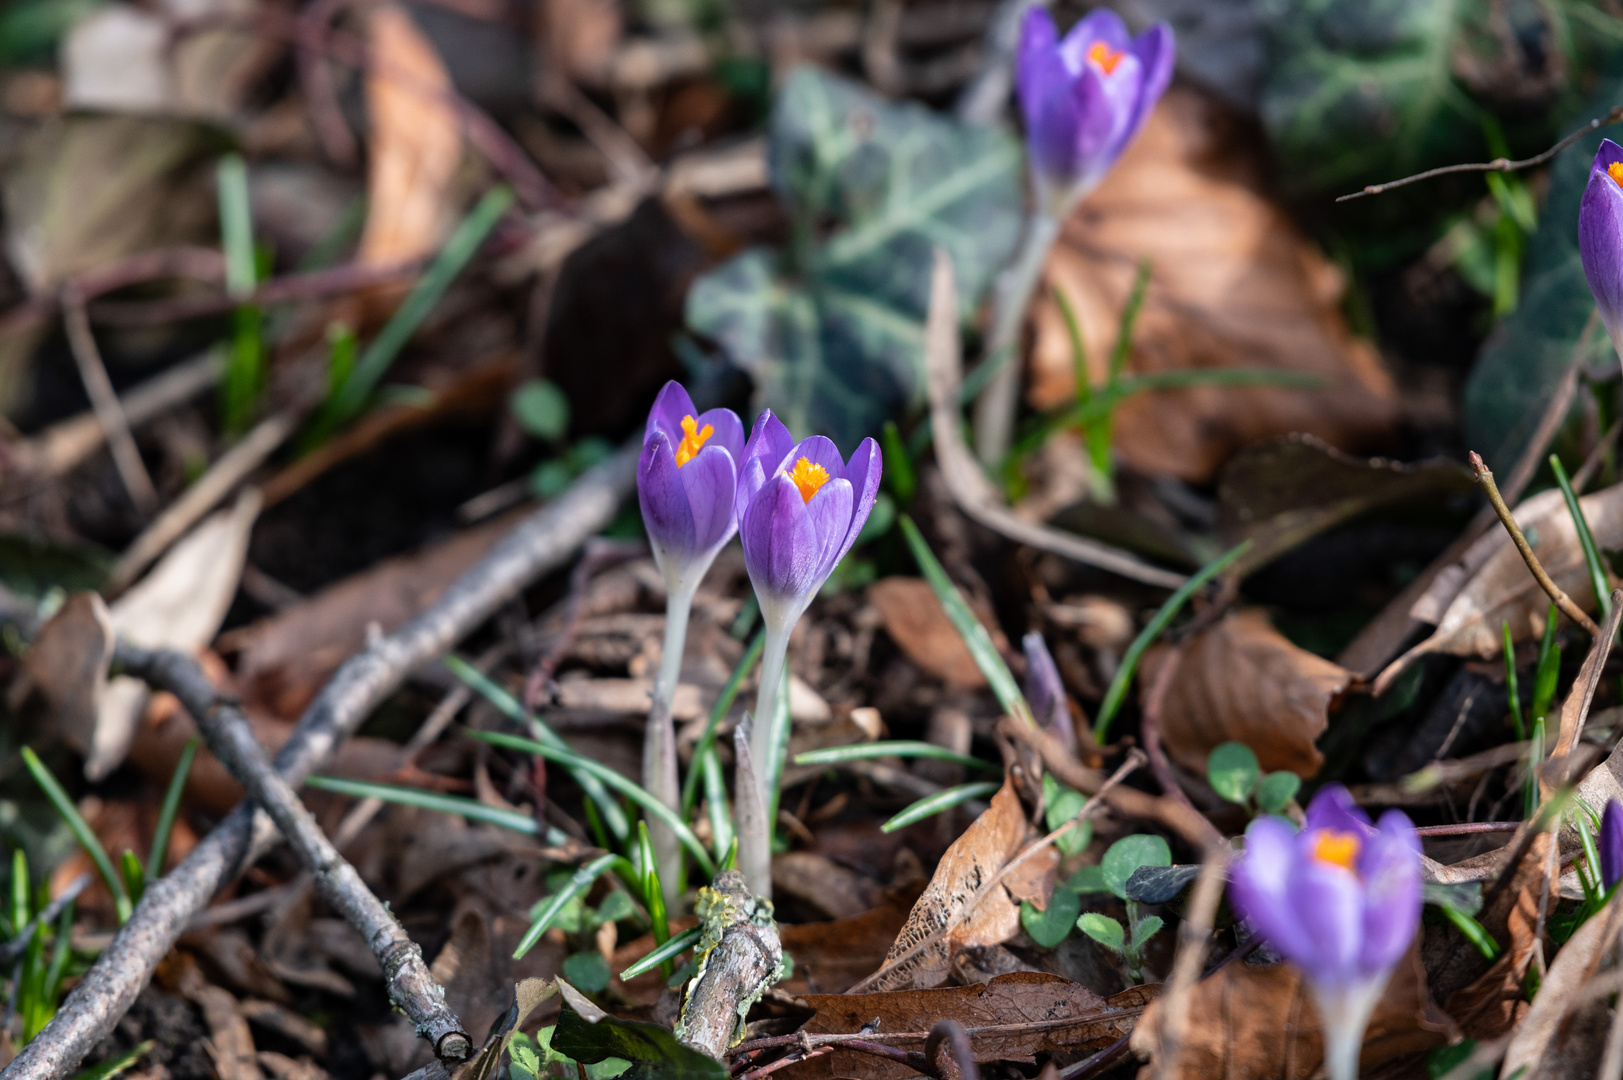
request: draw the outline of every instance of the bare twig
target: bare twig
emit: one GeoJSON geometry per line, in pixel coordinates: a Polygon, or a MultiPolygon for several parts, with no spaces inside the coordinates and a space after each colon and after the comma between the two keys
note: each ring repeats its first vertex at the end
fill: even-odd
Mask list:
{"type": "Polygon", "coordinates": [[[1421,827],[1415,829],[1416,835],[1422,837],[1442,837],[1494,833],[1513,832],[1520,827],[1521,822],[1513,821],[1493,821],[1491,822],[1469,822],[1444,825],[1421,827]]]}
{"type": "MultiPolygon", "coordinates": [[[[71,291],[86,302],[100,295],[136,284],[167,278],[187,278],[216,283],[224,280],[224,257],[218,249],[183,246],[142,252],[75,276],[64,285],[64,291],[71,291]]],[[[58,311],[63,291],[36,295],[0,314],[0,337],[15,333],[54,315],[58,311]]]]}
{"type": "MultiPolygon", "coordinates": [[[[275,759],[278,772],[290,785],[300,782],[331,755],[339,741],[354,731],[376,705],[400,686],[414,666],[441,655],[532,580],[564,563],[588,538],[607,525],[633,487],[639,446],[629,446],[579,479],[563,496],[537,511],[448,588],[434,606],[347,661],[317,697],[275,759]]],[[[174,870],[149,886],[135,913],[77,985],[47,1027],[22,1050],[3,1074],[5,1080],[62,1080],[112,1030],[191,919],[221,887],[270,845],[276,833],[268,816],[244,802],[198,844],[174,870]]]]}
{"type": "Polygon", "coordinates": [[[961,355],[957,316],[956,289],[950,257],[938,248],[935,258],[926,334],[926,359],[933,439],[938,464],[949,493],[966,516],[1016,542],[1021,543],[1157,587],[1174,589],[1185,583],[1188,577],[1152,566],[1126,551],[1018,518],[1004,506],[963,439],[956,394],[961,380],[961,355]]]}
{"type": "Polygon", "coordinates": [[[944,1076],[948,1075],[943,1057],[948,1057],[956,1072],[955,1080],[980,1080],[980,1073],[968,1032],[960,1021],[945,1017],[933,1026],[925,1044],[924,1054],[928,1063],[935,1067],[937,1074],[944,1076]]]}
{"type": "Polygon", "coordinates": [[[1186,808],[1191,822],[1205,822],[1203,848],[1210,849],[1223,844],[1223,837],[1197,809],[1179,783],[1164,752],[1159,735],[1159,722],[1169,688],[1183,657],[1183,645],[1173,645],[1168,651],[1157,670],[1142,710],[1140,733],[1144,750],[1152,770],[1166,797],[1186,808]]]}
{"type": "Polygon", "coordinates": [[[316,271],[290,274],[261,282],[247,295],[232,296],[222,292],[200,295],[186,295],[151,301],[102,301],[91,307],[90,314],[96,323],[120,327],[144,327],[225,313],[247,304],[259,306],[325,298],[363,290],[407,279],[421,271],[429,260],[425,257],[383,264],[351,263],[316,271]]]}
{"type": "Polygon", "coordinates": [[[1211,936],[1216,912],[1226,879],[1228,856],[1220,847],[1208,849],[1185,917],[1180,924],[1178,934],[1179,944],[1165,999],[1165,1015],[1158,1030],[1159,1040],[1156,1056],[1157,1075],[1171,1077],[1181,1076],[1177,1061],[1189,1022],[1190,992],[1200,977],[1211,936]]]}
{"type": "Polygon", "coordinates": [[[238,702],[219,693],[192,657],[172,650],[148,650],[122,642],[114,653],[124,670],[176,695],[192,715],[210,748],[272,820],[312,876],[316,890],[331,908],[339,912],[364,938],[382,968],[391,1002],[415,1023],[418,1034],[427,1039],[442,1062],[457,1063],[469,1058],[473,1041],[444,1000],[444,994],[429,971],[419,947],[330,842],[287,780],[276,772],[255,740],[238,702]]]}
{"type": "Polygon", "coordinates": [[[725,870],[718,874],[708,892],[701,889],[697,910],[706,934],[701,946],[710,946],[701,975],[689,985],[675,1029],[678,1040],[720,1061],[744,1029],[741,1009],[779,978],[783,953],[771,901],[752,894],[740,870],[725,870]]]}
{"type": "Polygon", "coordinates": [[[1471,172],[1508,172],[1537,166],[1550,160],[1563,149],[1603,126],[1608,126],[1623,121],[1623,106],[1615,106],[1603,117],[1592,119],[1580,129],[1565,137],[1543,152],[1526,159],[1512,160],[1501,157],[1488,162],[1449,165],[1429,170],[1393,181],[1367,186],[1360,191],[1340,196],[1335,201],[1339,203],[1378,194],[1424,180],[1444,175],[1471,172]]]}
{"type": "Polygon", "coordinates": [[[1469,456],[1471,466],[1484,488],[1490,502],[1534,578],[1562,612],[1592,635],[1600,634],[1599,626],[1548,576],[1494,483],[1493,477],[1480,455],[1473,451],[1469,456]]]}
{"type": "Polygon", "coordinates": [[[1120,1038],[1109,1046],[1088,1058],[1069,1066],[1060,1072],[1061,1080],[1088,1080],[1103,1073],[1114,1066],[1117,1061],[1129,1051],[1131,1038],[1130,1034],[1120,1038]]]}
{"type": "Polygon", "coordinates": [[[89,325],[82,296],[71,290],[64,290],[62,302],[68,339],[85,388],[111,451],[117,471],[136,509],[144,515],[157,505],[157,495],[130,431],[129,425],[110,381],[89,325]]]}
{"type": "Polygon", "coordinates": [[[113,595],[123,591],[153,562],[276,451],[294,431],[297,422],[292,413],[283,412],[272,415],[255,426],[243,439],[214,462],[201,477],[167,508],[134,540],[115,565],[109,577],[106,593],[113,595]]]}

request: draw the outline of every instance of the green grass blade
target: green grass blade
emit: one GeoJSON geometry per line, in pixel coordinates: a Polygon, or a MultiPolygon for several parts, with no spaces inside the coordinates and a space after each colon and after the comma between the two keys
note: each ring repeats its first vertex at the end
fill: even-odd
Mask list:
{"type": "Polygon", "coordinates": [[[1148,259],[1143,259],[1138,265],[1132,290],[1121,314],[1117,337],[1110,360],[1107,386],[1113,390],[1118,388],[1127,357],[1130,353],[1134,330],[1145,299],[1152,272],[1152,265],[1148,259]]]}
{"type": "Polygon", "coordinates": [[[1051,290],[1062,315],[1072,353],[1073,371],[1076,384],[1074,394],[1077,406],[1086,407],[1092,399],[1091,375],[1087,363],[1087,354],[1079,320],[1072,305],[1063,290],[1056,285],[1051,290]]]}
{"type": "Polygon", "coordinates": [[[1526,739],[1525,725],[1519,697],[1519,685],[1514,653],[1514,646],[1508,621],[1503,621],[1502,627],[1504,662],[1508,703],[1517,742],[1526,739]]]}
{"type": "Polygon", "coordinates": [[[12,906],[13,934],[20,934],[29,922],[30,912],[29,870],[25,851],[19,846],[13,851],[12,870],[12,906]]]}
{"type": "Polygon", "coordinates": [[[657,943],[664,943],[670,936],[668,917],[664,901],[658,864],[653,849],[646,821],[639,819],[637,838],[638,860],[640,864],[639,885],[644,905],[649,915],[653,934],[657,943]]]}
{"type": "Polygon", "coordinates": [[[964,640],[977,666],[986,678],[1004,711],[1034,726],[1034,719],[1015,678],[994,645],[988,631],[979,621],[930,549],[917,527],[908,515],[901,515],[899,521],[909,546],[925,578],[931,586],[949,619],[964,640]]]}
{"type": "Polygon", "coordinates": [[[21,749],[24,762],[32,776],[96,866],[114,899],[119,925],[126,923],[132,911],[132,905],[121,878],[111,859],[66,792],[29,746],[21,749]]]}
{"type": "Polygon", "coordinates": [[[521,959],[539,940],[565,905],[572,899],[585,893],[602,873],[616,867],[616,863],[627,863],[623,857],[611,853],[600,856],[576,871],[564,888],[554,895],[544,909],[538,915],[513,953],[513,959],[521,959]]]}
{"type": "Polygon", "coordinates": [[[1188,600],[1251,547],[1251,540],[1246,540],[1211,561],[1174,592],[1130,644],[1100,706],[1095,723],[1095,739],[1101,745],[1105,744],[1110,726],[1124,701],[1139,661],[1146,650],[1162,633],[1188,600]]]}
{"type": "Polygon", "coordinates": [[[1580,812],[1573,815],[1585,860],[1585,865],[1579,876],[1587,898],[1598,898],[1604,890],[1604,884],[1600,875],[1600,861],[1593,834],[1589,827],[1586,815],[1580,812]]]}
{"type": "Polygon", "coordinates": [[[706,800],[718,861],[726,860],[729,848],[735,843],[733,824],[723,772],[718,751],[712,745],[702,760],[706,800]]]}
{"type": "Polygon", "coordinates": [[[1539,797],[1538,768],[1544,759],[1545,721],[1544,716],[1539,716],[1534,719],[1528,757],[1527,774],[1524,787],[1524,817],[1530,821],[1539,810],[1539,797]]]}
{"type": "Polygon", "coordinates": [[[1552,453],[1548,459],[1569,513],[1574,523],[1584,556],[1594,594],[1600,609],[1602,623],[1610,616],[1611,604],[1607,575],[1591,530],[1569,478],[1558,456],[1552,453]]]}
{"type": "Polygon", "coordinates": [[[757,632],[718,696],[707,719],[706,727],[695,744],[688,774],[684,781],[681,804],[684,815],[690,814],[697,800],[700,764],[709,750],[714,747],[718,728],[735,701],[743,683],[760,659],[764,646],[764,629],[757,632]]]}
{"type": "Polygon", "coordinates": [[[71,937],[75,913],[75,902],[69,901],[63,908],[58,920],[52,954],[45,976],[43,1001],[49,1007],[43,1018],[46,1022],[54,1015],[68,961],[71,954],[71,937]]]}
{"type": "Polygon", "coordinates": [[[693,927],[669,939],[621,972],[619,978],[623,981],[629,980],[673,959],[698,943],[702,936],[701,927],[693,927]]]}
{"type": "Polygon", "coordinates": [[[881,826],[881,830],[887,833],[897,830],[971,800],[994,794],[1001,787],[1000,783],[987,781],[967,783],[948,788],[919,800],[907,807],[881,826]]]}
{"type": "MultiPolygon", "coordinates": [[[[529,729],[533,738],[553,748],[573,754],[568,744],[542,721],[525,710],[520,702],[504,689],[457,655],[448,655],[444,661],[447,668],[510,719],[529,729]]],[[[624,842],[632,836],[630,824],[618,803],[596,777],[588,773],[571,770],[582,789],[598,808],[608,829],[618,841],[624,842]]]]}
{"type": "Polygon", "coordinates": [[[155,1044],[155,1040],[148,1040],[121,1054],[110,1058],[89,1069],[79,1072],[72,1080],[109,1080],[128,1070],[142,1057],[151,1051],[155,1044]]]}
{"type": "Polygon", "coordinates": [[[1479,952],[1489,962],[1496,960],[1501,952],[1497,943],[1481,924],[1469,914],[1447,905],[1442,905],[1441,909],[1445,916],[1479,952]]]}
{"type": "Polygon", "coordinates": [[[252,294],[257,282],[257,271],[246,163],[240,155],[232,153],[221,158],[216,167],[217,196],[222,244],[226,265],[226,291],[232,298],[241,298],[252,294]]]}
{"type": "Polygon", "coordinates": [[[187,780],[198,749],[198,739],[194,735],[185,744],[164,795],[145,874],[146,880],[154,881],[162,876],[165,859],[187,780]]]}
{"type": "Polygon", "coordinates": [[[126,848],[120,858],[119,867],[127,892],[134,904],[138,904],[144,894],[146,882],[145,872],[139,859],[132,850],[126,848]]]}
{"type": "Polygon", "coordinates": [[[798,766],[832,765],[855,760],[866,760],[883,757],[924,758],[944,761],[1000,775],[1003,768],[977,758],[957,753],[949,749],[926,742],[909,740],[887,740],[820,749],[801,753],[793,761],[798,766]]]}
{"type": "Polygon", "coordinates": [[[505,186],[491,189],[457,227],[403,303],[373,341],[365,349],[345,385],[329,399],[323,413],[320,436],[325,436],[359,413],[400,352],[483,243],[513,201],[513,192],[505,186]]]}
{"type": "Polygon", "coordinates": [[[715,862],[682,818],[639,785],[627,779],[611,768],[581,756],[570,749],[561,749],[531,739],[495,732],[470,732],[469,737],[494,745],[537,755],[576,771],[585,772],[639,805],[645,813],[658,818],[672,830],[693,855],[709,877],[715,874],[715,862]]]}
{"type": "MultiPolygon", "coordinates": [[[[359,798],[376,798],[393,804],[410,806],[441,813],[460,815],[469,820],[491,825],[528,835],[541,834],[541,827],[532,815],[485,804],[471,798],[426,791],[422,789],[318,775],[306,779],[306,787],[359,798]]],[[[545,832],[546,843],[562,847],[570,840],[562,831],[548,827],[545,832]]]]}

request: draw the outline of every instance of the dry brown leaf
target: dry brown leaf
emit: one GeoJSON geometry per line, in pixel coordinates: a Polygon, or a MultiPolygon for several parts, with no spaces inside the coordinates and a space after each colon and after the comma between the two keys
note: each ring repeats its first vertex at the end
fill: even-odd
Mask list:
{"type": "Polygon", "coordinates": [[[794,851],[775,856],[771,863],[774,892],[779,898],[792,897],[832,919],[849,918],[879,907],[884,899],[884,888],[877,882],[814,852],[794,851]]]}
{"type": "Polygon", "coordinates": [[[100,596],[92,591],[72,595],[38,633],[22,660],[31,685],[39,690],[51,708],[56,729],[74,749],[87,755],[94,740],[100,702],[109,672],[115,637],[110,614],[100,596]]]}
{"type": "MultiPolygon", "coordinates": [[[[1128,464],[1142,472],[1205,482],[1241,445],[1301,430],[1348,451],[1376,441],[1390,429],[1400,413],[1394,387],[1372,346],[1352,336],[1339,312],[1342,277],[1280,209],[1261,194],[1262,162],[1218,105],[1187,89],[1173,88],[1151,115],[1144,129],[1101,185],[1074,212],[1048,266],[1048,282],[1064,291],[1079,316],[1094,382],[1103,382],[1118,325],[1140,260],[1151,261],[1154,273],[1135,332],[1129,370],[1139,373],[1192,369],[1265,368],[1318,375],[1328,384],[1318,390],[1209,387],[1135,395],[1117,408],[1114,446],[1128,464]]],[[[1045,410],[1074,399],[1073,356],[1062,315],[1045,289],[1036,310],[1037,341],[1032,361],[1031,403],[1045,410]]]]}
{"type": "Polygon", "coordinates": [[[436,249],[450,222],[450,187],[461,159],[461,136],[457,114],[451,103],[453,88],[447,70],[433,46],[402,7],[390,3],[374,9],[368,18],[370,68],[365,87],[370,131],[367,222],[357,252],[357,262],[383,264],[416,259],[436,249]]]}
{"type": "MultiPolygon", "coordinates": [[[[1016,972],[970,986],[862,994],[806,995],[804,1001],[818,1012],[803,1029],[810,1034],[855,1034],[877,1017],[877,1038],[903,1050],[923,1050],[924,1035],[941,1019],[955,1019],[968,1030],[977,1062],[1032,1061],[1037,1053],[1083,1053],[1102,1048],[1127,1033],[1160,988],[1152,986],[1137,987],[1106,1000],[1081,985],[1048,973],[1016,972]],[[903,1032],[917,1034],[916,1038],[885,1038],[903,1032]]],[[[897,1080],[917,1074],[906,1066],[855,1052],[839,1051],[789,1067],[783,1074],[792,1080],[813,1080],[824,1077],[862,1076],[865,1080],[897,1080]]]]}
{"type": "Polygon", "coordinates": [[[1529,1007],[1521,988],[1539,942],[1540,890],[1549,890],[1545,899],[1546,913],[1556,910],[1555,877],[1546,875],[1551,838],[1548,832],[1536,837],[1516,870],[1514,878],[1477,917],[1492,938],[1509,946],[1487,971],[1469,985],[1449,995],[1444,1006],[1468,1036],[1479,1039],[1497,1038],[1521,1021],[1529,1007]]]}
{"type": "MultiPolygon", "coordinates": [[[[1192,773],[1204,777],[1208,755],[1216,745],[1237,740],[1252,749],[1264,770],[1290,770],[1307,779],[1316,774],[1324,759],[1314,742],[1327,729],[1329,704],[1347,687],[1352,675],[1338,666],[1292,644],[1274,628],[1261,610],[1236,611],[1190,640],[1169,687],[1161,718],[1161,737],[1169,756],[1192,773]]],[[[1145,686],[1151,684],[1157,662],[1146,666],[1145,686]]]]}
{"type": "MultiPolygon", "coordinates": [[[[1508,622],[1515,641],[1532,640],[1542,634],[1549,601],[1503,529],[1496,527],[1471,546],[1457,568],[1445,571],[1410,612],[1416,617],[1438,623],[1432,635],[1392,662],[1375,681],[1375,692],[1382,693],[1416,658],[1429,653],[1489,657],[1502,652],[1502,624],[1508,622]]],[[[1539,560],[1552,579],[1588,612],[1596,611],[1595,599],[1574,523],[1558,493],[1542,493],[1524,503],[1514,515],[1539,560]]],[[[1597,545],[1605,551],[1623,546],[1623,487],[1622,483],[1581,498],[1580,503],[1597,545]]]]}
{"type": "Polygon", "coordinates": [[[200,1008],[209,1029],[209,1040],[205,1045],[220,1080],[264,1080],[256,1060],[256,1051],[247,1022],[238,1010],[236,998],[228,991],[207,982],[195,965],[188,965],[182,977],[181,991],[200,1008]]]}
{"type": "MultiPolygon", "coordinates": [[[[973,690],[986,686],[986,681],[962,637],[948,618],[930,585],[921,578],[889,577],[876,582],[868,588],[868,600],[880,614],[886,632],[908,658],[929,673],[956,687],[973,690]]],[[[984,626],[995,628],[997,622],[982,611],[976,611],[984,626]]],[[[994,640],[1002,650],[1006,645],[1000,633],[993,629],[994,640]]]]}
{"type": "Polygon", "coordinates": [[[564,949],[552,941],[542,941],[519,961],[511,956],[528,927],[526,922],[493,912],[477,896],[465,898],[451,922],[451,935],[431,965],[432,976],[445,988],[446,1001],[469,1032],[486,1032],[509,1009],[514,983],[527,978],[550,979],[558,973],[564,949]]]}
{"type": "MultiPolygon", "coordinates": [[[[1265,968],[1238,963],[1226,965],[1192,987],[1189,1017],[1175,1075],[1169,1078],[1153,1059],[1139,1073],[1140,1080],[1281,1080],[1314,1076],[1324,1053],[1317,1014],[1298,969],[1288,963],[1265,968]]],[[[1450,1020],[1431,1004],[1418,954],[1414,950],[1400,962],[1372,1016],[1363,1045],[1361,1068],[1366,1071],[1446,1042],[1456,1033],[1450,1020]]],[[[1131,1046],[1142,1058],[1151,1058],[1159,1045],[1164,1011],[1158,1002],[1151,1004],[1132,1033],[1131,1046]]]]}
{"type": "Polygon", "coordinates": [[[861,914],[828,922],[780,925],[780,939],[786,952],[794,959],[793,974],[779,987],[790,993],[842,993],[879,967],[909,915],[907,907],[893,903],[861,914]]]}
{"type": "Polygon", "coordinates": [[[1057,855],[1051,845],[1024,862],[1012,876],[1012,886],[1001,883],[980,896],[984,884],[992,879],[1024,848],[1030,829],[1022,804],[1008,779],[983,812],[947,850],[888,953],[883,967],[864,984],[867,990],[878,991],[938,987],[949,977],[954,954],[967,947],[1001,944],[1019,931],[1019,904],[1010,894],[1034,895],[1033,883],[1052,873],[1057,855]]]}
{"type": "Polygon", "coordinates": [[[618,0],[545,0],[538,26],[541,31],[539,46],[551,68],[563,77],[592,84],[603,82],[617,54],[623,31],[623,14],[618,0]]]}
{"type": "Polygon", "coordinates": [[[1611,1014],[1604,997],[1591,1001],[1574,1022],[1568,1019],[1573,1006],[1610,951],[1616,935],[1615,909],[1607,909],[1588,919],[1557,953],[1523,1022],[1519,1025],[1506,1050],[1500,1074],[1532,1080],[1583,1075],[1598,1075],[1599,1060],[1611,1014]]]}

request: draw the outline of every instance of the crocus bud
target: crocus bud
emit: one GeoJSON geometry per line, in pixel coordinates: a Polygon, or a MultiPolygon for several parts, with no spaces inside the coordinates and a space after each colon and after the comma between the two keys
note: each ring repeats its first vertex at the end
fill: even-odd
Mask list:
{"type": "Polygon", "coordinates": [[[1603,814],[1599,843],[1600,871],[1603,887],[1609,891],[1623,876],[1623,804],[1615,798],[1609,800],[1603,814]]]}
{"type": "Polygon", "coordinates": [[[1055,663],[1040,632],[1030,632],[1023,637],[1022,643],[1027,662],[1027,669],[1024,689],[1026,698],[1037,721],[1066,746],[1073,747],[1075,742],[1074,729],[1067,703],[1065,690],[1055,663]]]}
{"type": "Polygon", "coordinates": [[[1017,87],[1025,123],[1033,180],[1040,208],[1059,217],[1076,201],[1097,185],[1141,127],[1170,82],[1174,58],[1174,37],[1167,23],[1157,23],[1137,38],[1131,38],[1117,14],[1103,7],[1090,12],[1061,40],[1048,9],[1034,4],[1024,17],[1017,57],[1017,87]]]}
{"type": "Polygon", "coordinates": [[[1593,160],[1590,176],[1580,206],[1578,227],[1580,252],[1585,274],[1603,322],[1616,350],[1623,356],[1623,291],[1623,147],[1609,140],[1603,140],[1593,160]]]}
{"type": "Polygon", "coordinates": [[[1324,1031],[1327,1073],[1332,1080],[1355,1080],[1363,1034],[1371,1013],[1397,962],[1407,951],[1418,927],[1422,896],[1419,840],[1409,819],[1399,810],[1388,810],[1374,828],[1343,786],[1329,785],[1319,791],[1308,808],[1304,827],[1299,833],[1280,817],[1262,816],[1253,821],[1246,834],[1245,851],[1234,867],[1229,893],[1234,906],[1252,928],[1304,972],[1318,1004],[1324,1031]]]}
{"type": "Polygon", "coordinates": [[[685,389],[672,380],[661,391],[649,415],[637,476],[640,507],[655,558],[672,594],[692,590],[707,570],[717,553],[737,531],[734,504],[738,461],[744,449],[743,424],[731,410],[718,408],[699,415],[685,389]]]}
{"type": "MultiPolygon", "coordinates": [[[[855,541],[869,515],[877,494],[882,468],[881,454],[873,438],[864,439],[847,464],[832,441],[819,435],[804,440],[774,462],[764,455],[771,428],[757,423],[756,431],[764,436],[756,459],[745,453],[747,467],[753,472],[759,462],[761,479],[740,516],[740,532],[746,564],[767,628],[792,626],[855,541]]],[[[754,483],[747,474],[744,483],[754,483]]]]}

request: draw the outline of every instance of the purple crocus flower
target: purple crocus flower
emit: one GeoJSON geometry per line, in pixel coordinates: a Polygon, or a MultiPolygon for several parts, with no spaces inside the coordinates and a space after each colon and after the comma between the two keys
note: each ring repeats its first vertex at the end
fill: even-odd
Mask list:
{"type": "Polygon", "coordinates": [[[637,476],[640,507],[655,558],[672,593],[696,587],[721,547],[735,534],[737,526],[734,504],[738,463],[744,452],[742,421],[730,410],[721,407],[699,414],[684,387],[672,380],[660,392],[649,415],[637,476]]]}
{"type": "Polygon", "coordinates": [[[1609,800],[1603,814],[1599,841],[1600,873],[1604,889],[1610,891],[1623,876],[1623,804],[1614,798],[1609,800]]]}
{"type": "Polygon", "coordinates": [[[1035,5],[1027,13],[1022,24],[1017,61],[1018,94],[1024,117],[1034,182],[1040,205],[1057,216],[1097,184],[1140,129],[1171,80],[1175,51],[1172,31],[1165,22],[1157,23],[1137,38],[1131,38],[1117,14],[1103,7],[1090,12],[1061,40],[1047,7],[1035,5]]]}
{"type": "Polygon", "coordinates": [[[1024,689],[1027,700],[1038,723],[1068,747],[1074,747],[1075,734],[1062,680],[1044,639],[1040,633],[1030,632],[1023,637],[1022,643],[1027,662],[1027,670],[1024,689]]]}
{"type": "Polygon", "coordinates": [[[1623,147],[1609,140],[1603,140],[1593,160],[1590,176],[1581,202],[1578,225],[1580,253],[1585,273],[1602,319],[1615,348],[1623,356],[1623,291],[1623,185],[1623,147]]]}
{"type": "Polygon", "coordinates": [[[1235,865],[1229,890],[1234,907],[1254,930],[1303,971],[1314,991],[1324,1029],[1327,1072],[1332,1080],[1352,1080],[1357,1076],[1358,1057],[1367,1021],[1397,962],[1406,954],[1418,926],[1422,897],[1418,838],[1409,819],[1400,810],[1387,810],[1375,828],[1341,785],[1327,785],[1313,798],[1300,833],[1278,817],[1258,817],[1247,830],[1245,852],[1235,865]]]}

